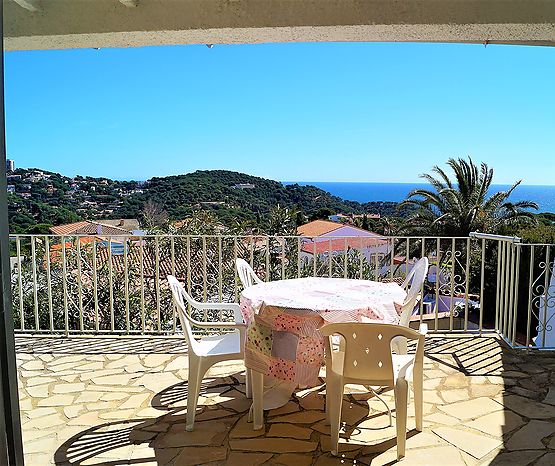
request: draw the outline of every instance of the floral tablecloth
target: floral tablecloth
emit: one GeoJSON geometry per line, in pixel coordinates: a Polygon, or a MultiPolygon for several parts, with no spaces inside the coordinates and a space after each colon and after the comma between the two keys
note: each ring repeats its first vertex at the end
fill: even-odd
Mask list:
{"type": "Polygon", "coordinates": [[[360,321],[364,317],[384,323],[398,323],[401,306],[407,294],[397,283],[384,283],[361,280],[311,277],[263,283],[247,288],[241,293],[241,310],[248,327],[245,349],[245,365],[249,368],[284,381],[293,382],[299,385],[313,386],[318,384],[318,374],[324,359],[324,340],[319,330],[325,323],[360,321]]]}

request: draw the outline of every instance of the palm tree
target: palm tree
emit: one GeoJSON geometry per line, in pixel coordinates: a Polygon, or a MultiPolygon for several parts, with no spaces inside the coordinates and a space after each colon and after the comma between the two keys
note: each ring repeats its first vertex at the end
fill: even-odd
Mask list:
{"type": "Polygon", "coordinates": [[[524,222],[535,222],[534,214],[525,209],[538,209],[538,205],[530,201],[509,202],[508,199],[522,180],[517,181],[507,190],[488,195],[493,179],[493,169],[483,162],[478,167],[469,156],[468,161],[462,158],[456,159],[450,158],[447,163],[456,178],[452,181],[446,172],[438,166],[434,166],[432,172],[436,175],[424,174],[420,177],[428,181],[433,189],[416,189],[411,191],[406,199],[400,204],[400,208],[407,207],[414,209],[405,224],[405,230],[415,234],[446,236],[466,236],[473,231],[496,233],[501,227],[524,222]]]}

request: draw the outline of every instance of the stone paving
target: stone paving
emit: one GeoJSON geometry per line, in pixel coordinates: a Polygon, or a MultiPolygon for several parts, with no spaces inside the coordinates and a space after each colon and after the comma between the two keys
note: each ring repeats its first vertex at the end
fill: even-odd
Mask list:
{"type": "MultiPolygon", "coordinates": [[[[383,405],[360,386],[351,386],[344,398],[342,438],[339,458],[330,455],[329,427],[324,424],[325,370],[321,372],[322,386],[298,391],[285,407],[268,412],[265,431],[254,432],[245,419],[251,402],[244,397],[244,368],[240,362],[216,365],[209,373],[202,389],[194,433],[185,431],[185,408],[187,396],[187,358],[180,342],[158,339],[80,339],[62,340],[17,337],[18,369],[25,454],[27,465],[201,465],[386,465],[396,463],[395,427],[389,427],[383,405]]],[[[424,432],[415,432],[412,402],[409,406],[408,438],[405,465],[529,465],[545,466],[555,464],[555,356],[507,350],[496,338],[430,336],[427,340],[424,390],[424,432]]],[[[393,398],[391,390],[383,395],[392,408],[393,398]]]]}

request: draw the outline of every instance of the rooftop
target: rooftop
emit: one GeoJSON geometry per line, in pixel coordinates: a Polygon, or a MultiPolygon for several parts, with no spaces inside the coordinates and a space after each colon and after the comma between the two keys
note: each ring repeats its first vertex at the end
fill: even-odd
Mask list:
{"type": "MultiPolygon", "coordinates": [[[[322,385],[309,390],[299,390],[285,407],[268,412],[265,431],[255,432],[245,419],[251,402],[244,395],[244,367],[241,362],[215,365],[204,380],[194,432],[186,432],[184,423],[187,394],[187,355],[181,339],[163,338],[57,338],[17,337],[18,367],[24,441],[27,465],[76,464],[196,465],[200,464],[301,465],[382,465],[395,463],[395,429],[387,427],[387,417],[381,404],[362,387],[353,385],[344,399],[344,427],[340,447],[343,458],[333,458],[329,452],[329,427],[324,424],[325,371],[321,373],[322,385]]],[[[435,335],[427,338],[425,366],[424,432],[414,431],[414,417],[409,417],[407,451],[403,464],[472,466],[490,464],[547,465],[555,463],[555,390],[554,386],[555,355],[511,351],[496,337],[443,336],[435,335]]],[[[384,398],[392,408],[392,392],[385,392],[384,398]]]]}

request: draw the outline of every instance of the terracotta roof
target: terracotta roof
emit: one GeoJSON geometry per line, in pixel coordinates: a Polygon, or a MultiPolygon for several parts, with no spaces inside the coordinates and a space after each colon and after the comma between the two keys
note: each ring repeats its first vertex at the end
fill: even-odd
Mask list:
{"type": "Polygon", "coordinates": [[[369,237],[359,236],[361,237],[338,238],[334,239],[330,236],[330,240],[308,241],[303,242],[301,248],[303,252],[313,254],[315,253],[320,254],[329,252],[330,250],[334,252],[342,251],[348,248],[353,249],[359,249],[383,245],[388,243],[388,239],[381,237],[369,237]]]}
{"type": "Polygon", "coordinates": [[[297,230],[298,234],[303,236],[312,237],[320,236],[343,227],[344,225],[340,223],[324,220],[316,220],[303,225],[298,227],[297,230]]]}
{"type": "Polygon", "coordinates": [[[129,231],[120,227],[103,224],[103,223],[86,220],[69,224],[50,227],[51,232],[58,235],[67,235],[88,234],[119,235],[128,235],[129,231]]]}

